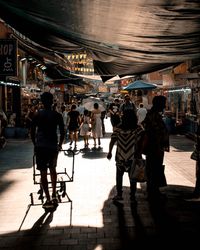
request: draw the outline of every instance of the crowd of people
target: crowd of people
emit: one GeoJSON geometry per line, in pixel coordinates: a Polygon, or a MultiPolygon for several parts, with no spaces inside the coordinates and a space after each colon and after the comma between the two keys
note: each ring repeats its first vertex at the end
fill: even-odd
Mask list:
{"type": "MultiPolygon", "coordinates": [[[[56,205],[56,170],[58,151],[61,150],[63,143],[66,139],[70,146],[74,143],[74,149],[76,149],[79,136],[83,137],[84,145],[86,149],[89,145],[89,138],[92,137],[94,147],[101,145],[101,140],[105,132],[102,120],[109,112],[113,131],[111,136],[107,158],[111,160],[113,146],[117,143],[117,148],[115,157],[116,163],[116,189],[117,193],[113,200],[116,201],[123,199],[123,176],[126,171],[130,175],[130,167],[135,156],[141,158],[144,153],[146,156],[147,184],[147,192],[150,200],[157,200],[161,198],[161,194],[159,189],[160,185],[160,177],[163,164],[164,156],[164,151],[169,151],[169,136],[162,118],[162,113],[165,107],[166,98],[162,96],[154,96],[152,108],[147,113],[142,105],[137,109],[135,105],[130,99],[130,95],[125,95],[124,100],[121,104],[117,98],[107,108],[103,108],[98,102],[94,102],[92,110],[88,110],[79,104],[72,103],[71,107],[67,107],[63,105],[60,111],[53,101],[53,95],[47,92],[42,94],[41,99],[43,107],[35,112],[31,119],[30,128],[31,138],[34,145],[34,149],[36,156],[37,167],[41,174],[41,181],[46,197],[46,202],[42,205],[45,209],[56,205]],[[47,172],[49,168],[53,188],[51,197],[48,189],[47,172]]],[[[130,179],[130,201],[136,204],[136,198],[137,182],[130,179]]]]}
{"type": "MultiPolygon", "coordinates": [[[[112,198],[115,202],[123,199],[123,176],[126,171],[130,177],[130,171],[134,158],[145,158],[146,162],[147,190],[146,190],[149,201],[157,202],[165,199],[164,195],[159,189],[164,185],[163,178],[165,179],[164,168],[164,153],[169,151],[170,146],[169,139],[169,133],[163,119],[163,114],[167,99],[163,96],[154,96],[151,109],[147,111],[142,102],[137,109],[131,100],[129,95],[125,95],[122,104],[117,98],[106,107],[102,109],[101,104],[95,101],[91,110],[86,109],[80,102],[69,105],[62,104],[60,108],[54,103],[52,94],[46,92],[41,95],[41,106],[35,110],[32,106],[27,115],[29,122],[30,135],[34,146],[34,151],[36,158],[37,169],[41,171],[41,181],[45,194],[46,200],[42,207],[47,209],[58,204],[56,193],[56,186],[57,176],[56,169],[58,153],[62,148],[63,143],[69,143],[69,147],[76,149],[79,140],[79,136],[83,138],[84,147],[88,148],[90,144],[90,136],[93,140],[92,146],[96,147],[101,145],[101,139],[105,134],[105,128],[103,120],[109,114],[111,123],[113,130],[111,136],[107,155],[107,159],[111,159],[114,145],[116,144],[116,152],[115,156],[116,166],[116,195],[112,198]],[[52,185],[52,194],[49,193],[47,175],[49,168],[52,185]]],[[[134,181],[130,178],[130,199],[133,204],[137,204],[136,194],[137,188],[137,181],[134,181]]],[[[194,196],[200,197],[199,178],[199,161],[197,161],[197,182],[194,192],[194,196]]],[[[2,122],[3,118],[1,114],[1,134],[3,129],[2,122]]]]}

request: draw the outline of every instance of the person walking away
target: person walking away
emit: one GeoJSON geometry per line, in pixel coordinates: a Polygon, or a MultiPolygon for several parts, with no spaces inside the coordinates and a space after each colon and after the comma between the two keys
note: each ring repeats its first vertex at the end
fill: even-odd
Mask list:
{"type": "Polygon", "coordinates": [[[58,151],[61,150],[64,137],[65,133],[64,132],[64,125],[62,115],[56,111],[52,110],[53,99],[53,95],[48,92],[44,92],[41,96],[41,100],[44,108],[39,110],[34,116],[31,123],[31,137],[34,147],[36,158],[37,169],[40,170],[41,176],[41,183],[46,196],[46,200],[43,206],[44,209],[51,208],[58,202],[56,197],[56,193],[57,175],[56,168],[58,155],[58,151]],[[50,198],[50,194],[48,186],[48,181],[47,174],[48,168],[50,172],[50,176],[52,184],[52,199],[50,198]],[[60,135],[58,140],[57,128],[59,128],[60,135]]]}
{"type": "Polygon", "coordinates": [[[137,111],[138,124],[140,125],[145,118],[147,113],[147,109],[144,107],[143,103],[140,103],[139,105],[139,109],[137,111]]]}
{"type": "Polygon", "coordinates": [[[28,134],[30,137],[30,132],[32,119],[35,113],[36,111],[37,113],[37,110],[35,106],[33,105],[29,105],[28,107],[28,111],[25,117],[26,127],[28,130],[28,134]]]}
{"type": "Polygon", "coordinates": [[[94,142],[94,147],[96,147],[96,139],[98,139],[98,144],[100,147],[101,143],[100,138],[103,137],[102,130],[102,126],[101,113],[101,109],[100,111],[98,103],[94,103],[94,108],[91,112],[91,119],[92,131],[92,135],[94,142]]]}
{"type": "Polygon", "coordinates": [[[69,123],[68,114],[68,108],[69,107],[65,106],[65,110],[62,112],[63,122],[64,120],[65,134],[65,142],[69,141],[68,140],[68,127],[69,123]]]}
{"type": "Polygon", "coordinates": [[[84,142],[84,147],[87,148],[89,144],[88,141],[90,134],[90,122],[89,111],[85,109],[84,112],[82,119],[81,125],[80,128],[80,136],[83,136],[84,142]]]}
{"type": "Polygon", "coordinates": [[[74,140],[75,145],[74,143],[74,148],[78,147],[77,146],[78,137],[79,127],[81,123],[80,116],[79,110],[78,112],[76,109],[76,105],[74,104],[72,104],[71,109],[68,113],[68,122],[66,123],[70,124],[68,126],[70,142],[70,146],[71,146],[74,140]]]}
{"type": "Polygon", "coordinates": [[[109,108],[110,118],[111,124],[113,128],[113,132],[115,128],[119,125],[121,121],[120,116],[120,103],[118,98],[115,98],[114,102],[110,104],[109,108]]]}
{"type": "Polygon", "coordinates": [[[104,120],[106,116],[107,110],[106,109],[106,105],[104,101],[104,99],[101,99],[102,102],[104,107],[105,107],[105,110],[102,110],[101,113],[102,129],[102,133],[104,137],[106,133],[104,120]]]}
{"type": "Polygon", "coordinates": [[[2,109],[1,111],[0,109],[0,148],[4,148],[6,144],[5,133],[5,129],[8,123],[8,121],[7,117],[2,109]]]}
{"type": "MultiPolygon", "coordinates": [[[[142,159],[142,154],[141,156],[143,142],[144,130],[142,127],[137,125],[137,117],[135,113],[131,111],[127,111],[125,115],[122,116],[122,121],[120,125],[113,131],[109,145],[109,151],[107,155],[107,159],[111,160],[112,156],[112,150],[115,143],[117,144],[115,159],[116,163],[116,183],[117,195],[112,199],[115,201],[121,200],[123,199],[122,195],[123,191],[123,176],[125,172],[128,172],[130,178],[130,171],[131,165],[136,153],[135,150],[137,147],[137,157],[142,159]]],[[[137,182],[130,180],[130,194],[130,199],[132,203],[137,203],[135,196],[137,186],[137,182]]]]}
{"type": "Polygon", "coordinates": [[[127,114],[125,113],[131,111],[134,112],[136,114],[137,111],[136,108],[135,104],[131,101],[130,97],[127,93],[124,98],[124,102],[120,105],[120,111],[121,117],[123,114],[127,114]]]}
{"type": "Polygon", "coordinates": [[[148,197],[149,201],[158,201],[163,198],[163,196],[159,188],[163,185],[161,182],[164,175],[163,163],[164,159],[164,153],[165,151],[169,152],[169,134],[164,122],[162,118],[162,114],[165,108],[166,102],[166,97],[162,96],[155,96],[152,101],[153,106],[147,114],[142,124],[144,126],[145,132],[146,150],[145,148],[146,160],[147,182],[147,189],[148,197]]]}

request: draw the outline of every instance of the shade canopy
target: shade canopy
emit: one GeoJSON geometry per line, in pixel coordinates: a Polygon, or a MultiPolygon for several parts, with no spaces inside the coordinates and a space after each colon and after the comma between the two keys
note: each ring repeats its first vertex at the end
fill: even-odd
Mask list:
{"type": "Polygon", "coordinates": [[[140,89],[143,90],[141,89],[146,90],[151,90],[157,88],[157,85],[155,84],[147,83],[140,80],[136,80],[138,81],[135,81],[131,83],[123,89],[126,90],[138,90],[140,89]]]}
{"type": "Polygon", "coordinates": [[[189,59],[200,59],[200,1],[194,0],[189,1],[187,0],[171,1],[165,0],[128,0],[124,1],[118,0],[86,0],[82,1],[78,0],[43,0],[39,1],[31,0],[27,1],[21,0],[0,0],[0,17],[8,24],[43,48],[60,53],[78,52],[85,50],[92,56],[95,70],[101,77],[105,81],[117,75],[121,76],[143,74],[165,68],[172,65],[176,65],[189,59]]]}

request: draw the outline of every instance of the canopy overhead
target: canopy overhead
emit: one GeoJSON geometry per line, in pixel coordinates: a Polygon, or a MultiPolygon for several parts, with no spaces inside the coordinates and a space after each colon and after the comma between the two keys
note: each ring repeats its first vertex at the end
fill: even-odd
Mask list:
{"type": "Polygon", "coordinates": [[[72,75],[68,70],[66,70],[60,66],[58,65],[51,65],[50,67],[49,65],[45,71],[45,72],[47,76],[50,80],[52,83],[59,84],[61,83],[74,85],[81,86],[82,86],[86,84],[81,77],[72,75]]]}
{"type": "Polygon", "coordinates": [[[69,0],[62,1],[58,0],[25,1],[21,0],[0,0],[0,17],[7,23],[18,31],[38,44],[58,53],[66,53],[78,51],[85,49],[92,55],[95,70],[102,78],[105,81],[117,75],[122,76],[148,73],[154,71],[173,65],[177,64],[189,59],[196,59],[200,58],[200,2],[195,0],[188,1],[188,0],[171,1],[165,0],[128,0],[124,1],[118,0],[95,0],[91,1],[69,0]]]}
{"type": "Polygon", "coordinates": [[[141,89],[146,90],[151,90],[157,88],[157,85],[156,84],[148,83],[144,82],[140,80],[137,80],[124,87],[124,90],[139,90],[139,89],[143,90],[141,89]]]}

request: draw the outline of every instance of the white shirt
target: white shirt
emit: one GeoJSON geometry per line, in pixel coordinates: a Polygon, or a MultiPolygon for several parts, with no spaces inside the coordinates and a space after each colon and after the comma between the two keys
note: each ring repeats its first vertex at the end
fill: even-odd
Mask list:
{"type": "Polygon", "coordinates": [[[146,108],[142,107],[144,108],[139,108],[137,112],[138,121],[138,125],[139,124],[145,119],[147,112],[146,108]]]}

